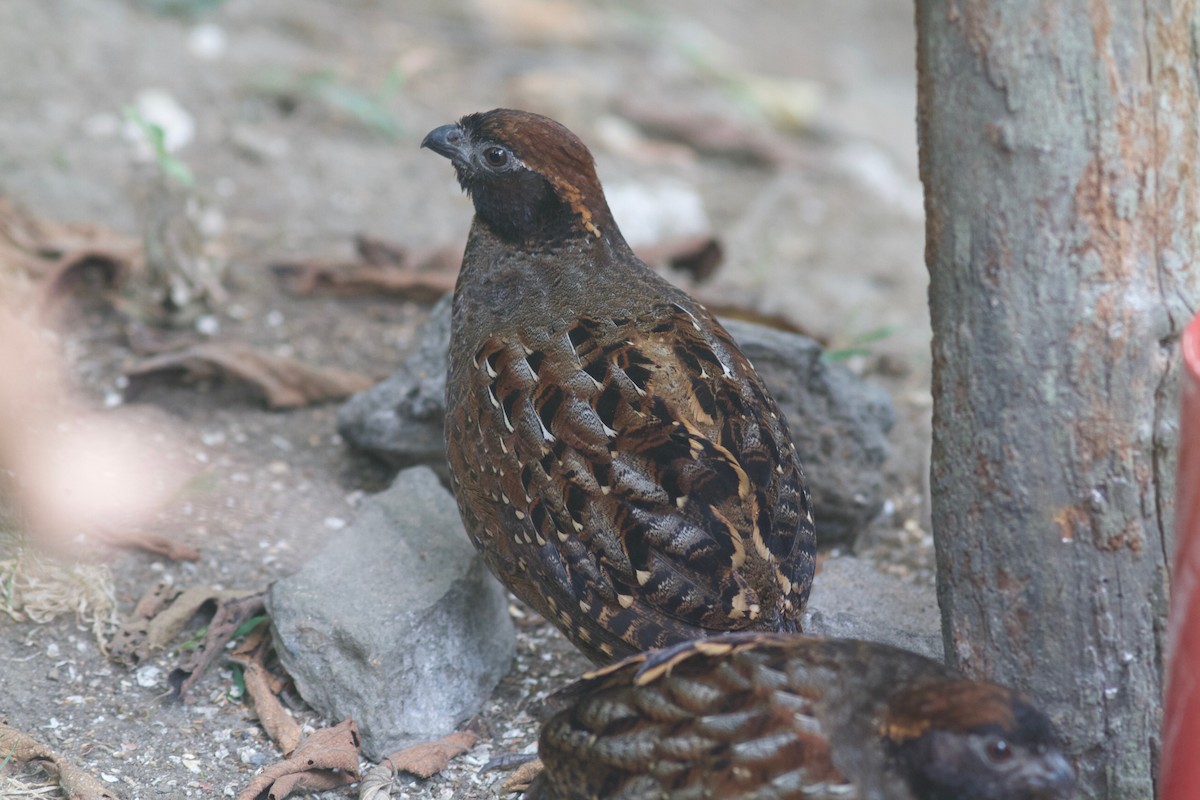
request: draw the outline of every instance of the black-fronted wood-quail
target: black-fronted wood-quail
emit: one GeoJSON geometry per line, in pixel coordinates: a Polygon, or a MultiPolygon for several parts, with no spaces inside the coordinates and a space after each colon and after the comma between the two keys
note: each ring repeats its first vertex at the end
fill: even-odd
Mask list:
{"type": "Polygon", "coordinates": [[[801,800],[1066,800],[1074,795],[1075,776],[1049,720],[1027,699],[1004,686],[968,679],[937,662],[896,648],[860,641],[815,639],[799,635],[750,632],[725,635],[636,656],[597,671],[561,692],[557,702],[569,704],[544,724],[538,746],[544,770],[530,788],[526,800],[681,800],[685,798],[801,800]]]}
{"type": "Polygon", "coordinates": [[[797,631],[813,577],[815,538],[806,483],[784,419],[737,344],[703,306],[658,276],[633,254],[612,218],[587,147],[565,127],[541,115],[498,108],[431,131],[421,144],[450,159],[476,211],[455,293],[447,391],[446,441],[453,487],[468,534],[498,578],[597,662],[705,635],[743,629],[797,631]]]}

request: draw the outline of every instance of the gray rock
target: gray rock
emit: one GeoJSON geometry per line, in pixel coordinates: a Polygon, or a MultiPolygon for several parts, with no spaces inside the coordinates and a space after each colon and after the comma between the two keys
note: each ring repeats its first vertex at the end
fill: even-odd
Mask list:
{"type": "Polygon", "coordinates": [[[354,522],[296,574],[273,584],[267,602],[279,657],[306,702],[331,719],[355,718],[361,731],[364,754],[376,760],[415,740],[438,738],[475,714],[510,667],[515,651],[515,636],[504,591],[492,577],[466,537],[453,499],[430,469],[421,466],[401,472],[389,489],[364,501],[354,522]]]}
{"type": "Polygon", "coordinates": [[[912,584],[883,573],[871,562],[856,557],[825,558],[814,581],[812,593],[803,622],[804,633],[818,636],[865,639],[904,648],[942,661],[943,653],[940,617],[935,588],[931,585],[912,584]]]}
{"type": "Polygon", "coordinates": [[[448,479],[443,431],[445,382],[450,331],[452,296],[448,294],[435,304],[427,321],[417,332],[417,346],[396,372],[370,389],[353,396],[344,403],[338,414],[338,431],[345,440],[402,468],[418,464],[429,466],[448,479]]]}
{"type": "MultiPolygon", "coordinates": [[[[730,321],[725,324],[756,367],[787,418],[812,490],[819,542],[823,546],[850,542],[881,509],[884,491],[881,467],[888,454],[887,433],[895,422],[894,409],[886,390],[867,382],[842,367],[823,362],[821,345],[810,338],[744,322],[730,321]]],[[[445,477],[446,469],[442,438],[444,378],[450,331],[450,302],[447,296],[435,306],[412,356],[388,379],[347,401],[338,416],[339,431],[346,441],[401,466],[426,463],[445,477]]]]}

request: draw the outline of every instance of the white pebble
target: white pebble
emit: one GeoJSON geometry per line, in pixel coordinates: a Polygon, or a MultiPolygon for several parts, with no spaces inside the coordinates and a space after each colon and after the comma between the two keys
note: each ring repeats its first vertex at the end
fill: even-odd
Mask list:
{"type": "Polygon", "coordinates": [[[136,670],[135,675],[136,684],[144,688],[152,688],[158,686],[161,680],[161,669],[153,665],[143,665],[136,670]]]}
{"type": "Polygon", "coordinates": [[[213,60],[223,56],[227,48],[227,37],[222,28],[212,23],[204,23],[192,28],[188,35],[188,50],[195,57],[206,60],[213,60]]]}

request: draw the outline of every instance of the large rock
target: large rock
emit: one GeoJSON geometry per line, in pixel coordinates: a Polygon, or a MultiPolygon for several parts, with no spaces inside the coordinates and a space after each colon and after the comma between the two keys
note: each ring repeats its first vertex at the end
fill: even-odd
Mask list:
{"type": "MultiPolygon", "coordinates": [[[[823,362],[821,345],[810,338],[739,321],[725,323],[759,372],[787,418],[812,490],[819,542],[823,546],[850,542],[880,510],[884,499],[881,466],[888,454],[887,433],[894,423],[894,409],[886,390],[867,382],[842,367],[823,362]]],[[[446,362],[450,331],[450,297],[438,302],[418,337],[418,347],[392,376],[369,390],[352,397],[339,411],[339,432],[348,442],[401,466],[424,463],[446,475],[442,435],[446,362]]]]}
{"type": "Polygon", "coordinates": [[[420,467],[401,472],[389,489],[365,500],[354,522],[296,574],[275,583],[267,596],[277,652],[304,700],[330,719],[353,717],[359,725],[365,755],[376,760],[412,741],[440,737],[476,713],[510,667],[515,651],[515,636],[504,591],[488,572],[464,533],[455,503],[431,470],[420,467]]]}
{"type": "Polygon", "coordinates": [[[853,557],[824,559],[816,577],[803,623],[804,633],[818,636],[862,639],[884,643],[917,652],[941,661],[943,656],[940,615],[934,586],[905,582],[882,572],[870,561],[853,557]]]}

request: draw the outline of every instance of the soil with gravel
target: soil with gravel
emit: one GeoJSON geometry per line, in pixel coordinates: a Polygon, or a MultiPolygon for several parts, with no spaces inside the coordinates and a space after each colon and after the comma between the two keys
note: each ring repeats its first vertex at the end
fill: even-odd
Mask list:
{"type": "MultiPolygon", "coordinates": [[[[282,261],[349,258],[351,237],[362,232],[420,251],[463,241],[472,212],[445,163],[417,147],[425,131],[468,112],[504,105],[529,108],[560,119],[591,144],[607,188],[634,197],[626,228],[649,224],[649,238],[701,223],[724,243],[726,262],[703,290],[762,313],[782,316],[823,339],[853,367],[890,388],[898,410],[885,511],[854,547],[882,570],[924,583],[932,581],[925,492],[930,400],[921,192],[917,175],[911,3],[893,0],[638,3],[573,0],[254,0],[7,0],[0,8],[0,192],[47,219],[98,224],[138,236],[147,223],[154,168],[130,139],[124,112],[149,89],[170,95],[193,124],[174,156],[196,179],[188,194],[205,209],[201,232],[226,260],[228,297],[201,322],[205,336],[383,378],[407,350],[429,306],[395,298],[290,294],[268,267],[282,261]],[[718,122],[761,143],[756,149],[706,141],[718,122]],[[657,196],[672,208],[642,214],[657,196]]],[[[153,582],[258,589],[291,572],[353,517],[359,499],[388,485],[393,470],[349,449],[335,433],[336,404],[269,412],[253,394],[225,383],[154,382],[127,398],[121,372],[136,360],[120,312],[86,303],[65,322],[58,339],[80,397],[96,409],[112,404],[173,432],[166,456],[194,475],[180,495],[154,522],[153,531],[199,549],[199,561],[179,563],[133,550],[80,545],[81,560],[104,565],[120,617],[153,582]]],[[[65,613],[40,624],[0,615],[0,716],[88,770],[121,798],[234,797],[279,754],[235,691],[229,667],[215,668],[182,703],[168,701],[165,678],[181,657],[177,646],[131,670],[105,660],[88,619],[65,613]]],[[[394,798],[492,797],[499,775],[478,768],[496,756],[533,749],[538,702],[589,666],[555,631],[514,604],[519,630],[518,660],[475,722],[480,743],[432,780],[400,779],[394,798]]],[[[38,775],[9,765],[0,769],[0,796],[54,797],[38,775]]],[[[300,705],[293,713],[312,728],[328,724],[300,705]]],[[[12,536],[0,541],[0,560],[16,557],[12,536]]],[[[358,796],[348,787],[323,797],[358,796]]]]}

